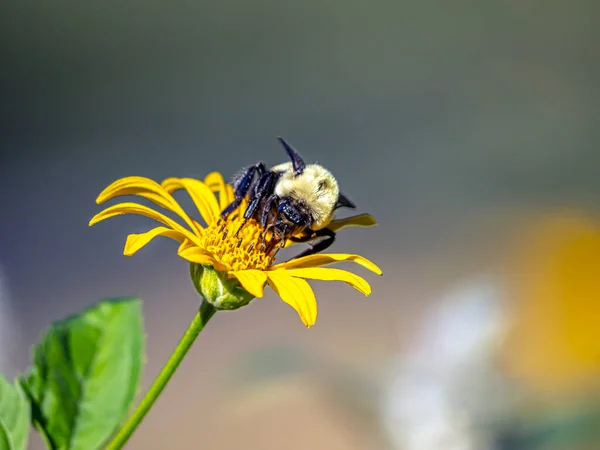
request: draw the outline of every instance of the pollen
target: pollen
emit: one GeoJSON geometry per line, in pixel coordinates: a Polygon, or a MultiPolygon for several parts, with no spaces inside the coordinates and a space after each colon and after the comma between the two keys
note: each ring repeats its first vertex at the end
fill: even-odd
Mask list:
{"type": "Polygon", "coordinates": [[[270,247],[269,243],[270,233],[266,233],[264,228],[254,219],[245,220],[236,213],[233,217],[218,221],[204,229],[202,235],[202,247],[214,255],[217,260],[230,267],[232,271],[236,271],[252,269],[264,270],[274,262],[275,250],[265,251],[270,247]]]}

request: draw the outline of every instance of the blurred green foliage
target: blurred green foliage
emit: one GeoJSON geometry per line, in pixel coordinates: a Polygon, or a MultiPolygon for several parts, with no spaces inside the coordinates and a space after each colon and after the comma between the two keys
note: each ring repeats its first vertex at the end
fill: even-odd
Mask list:
{"type": "Polygon", "coordinates": [[[79,314],[53,324],[33,350],[33,366],[26,375],[20,378],[20,382],[31,403],[32,422],[52,450],[92,450],[101,448],[124,420],[131,407],[138,390],[143,362],[145,336],[143,330],[140,301],[134,297],[103,301],[79,314]]]}
{"type": "Polygon", "coordinates": [[[30,416],[30,407],[20,385],[13,386],[4,376],[0,375],[0,450],[25,450],[27,447],[30,416]]]}

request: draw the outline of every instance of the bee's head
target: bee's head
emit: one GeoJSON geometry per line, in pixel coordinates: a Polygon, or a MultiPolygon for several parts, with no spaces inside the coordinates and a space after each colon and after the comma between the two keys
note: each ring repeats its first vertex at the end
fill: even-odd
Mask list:
{"type": "Polygon", "coordinates": [[[301,210],[305,211],[312,217],[312,229],[318,229],[327,225],[332,215],[339,197],[339,189],[337,181],[332,174],[328,170],[321,166],[316,164],[310,164],[305,167],[302,173],[296,175],[292,171],[284,173],[279,180],[275,189],[275,194],[280,198],[287,198],[301,210]]]}
{"type": "Polygon", "coordinates": [[[315,230],[325,227],[333,217],[334,210],[340,207],[356,208],[353,203],[340,193],[337,181],[329,171],[320,165],[314,164],[306,165],[297,151],[286,142],[283,138],[279,137],[280,142],[290,157],[291,162],[281,164],[273,169],[282,174],[274,193],[280,198],[284,198],[296,206],[294,208],[310,216],[311,228],[315,230]]]}

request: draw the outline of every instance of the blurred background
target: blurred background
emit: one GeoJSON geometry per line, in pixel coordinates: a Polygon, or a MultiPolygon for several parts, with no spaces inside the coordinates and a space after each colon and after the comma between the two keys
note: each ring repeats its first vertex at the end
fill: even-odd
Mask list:
{"type": "MultiPolygon", "coordinates": [[[[368,299],[346,286],[314,283],[320,310],[318,325],[307,331],[292,310],[271,293],[238,312],[217,314],[127,448],[134,449],[261,449],[394,450],[599,449],[600,301],[599,141],[600,91],[599,29],[600,5],[596,0],[421,1],[404,2],[229,0],[218,2],[19,2],[8,0],[0,5],[0,370],[11,377],[28,366],[29,348],[51,322],[105,297],[135,295],[143,297],[149,347],[143,387],[148,387],[194,314],[199,301],[172,241],[158,240],[131,258],[121,256],[126,234],[148,230],[153,224],[144,218],[124,216],[88,229],[98,192],[117,178],[134,174],[160,180],[171,176],[202,178],[214,169],[228,176],[260,159],[271,165],[286,159],[275,138],[282,135],[306,157],[333,170],[347,196],[378,219],[377,229],[343,229],[332,251],[363,254],[383,267],[384,278],[366,275],[374,290],[368,299]]],[[[32,438],[31,449],[41,449],[40,439],[32,438]]]]}

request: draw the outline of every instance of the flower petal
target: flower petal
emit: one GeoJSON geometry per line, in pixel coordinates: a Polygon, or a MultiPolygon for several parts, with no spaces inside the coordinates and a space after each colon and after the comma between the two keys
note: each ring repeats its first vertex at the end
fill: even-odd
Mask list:
{"type": "Polygon", "coordinates": [[[219,205],[215,196],[211,190],[201,181],[190,178],[168,178],[162,182],[162,186],[170,193],[180,189],[185,189],[198,209],[202,217],[208,225],[215,223],[220,215],[219,205]]]}
{"type": "Polygon", "coordinates": [[[352,226],[367,227],[376,225],[376,221],[372,215],[368,214],[361,214],[341,219],[337,219],[333,220],[328,224],[326,228],[335,231],[347,226],[352,226]]]}
{"type": "Polygon", "coordinates": [[[131,256],[146,245],[153,239],[158,236],[164,236],[169,237],[179,242],[187,241],[185,237],[181,232],[164,227],[157,227],[145,233],[137,234],[130,234],[127,238],[125,245],[124,252],[124,256],[131,256]]]}
{"type": "Polygon", "coordinates": [[[126,214],[135,214],[148,217],[158,221],[168,226],[175,231],[179,232],[188,239],[192,241],[197,245],[200,245],[199,238],[174,220],[146,206],[130,202],[125,202],[107,208],[94,216],[91,220],[89,224],[91,226],[103,220],[116,216],[126,214]]]}
{"type": "Polygon", "coordinates": [[[332,268],[314,267],[311,268],[286,269],[285,273],[290,276],[294,277],[330,281],[342,281],[348,284],[360,292],[367,296],[371,294],[371,288],[368,282],[363,278],[351,272],[342,269],[332,268]]]}
{"type": "Polygon", "coordinates": [[[153,180],[143,177],[134,176],[127,177],[117,180],[102,191],[96,200],[99,205],[115,197],[129,195],[137,195],[147,199],[153,202],[159,206],[175,213],[179,216],[194,230],[201,232],[202,228],[199,224],[195,223],[181,207],[175,199],[159,184],[153,180]]]}
{"type": "Polygon", "coordinates": [[[235,198],[234,190],[232,186],[230,185],[226,185],[225,189],[226,193],[226,198],[228,199],[228,203],[227,207],[231,202],[233,202],[235,198]]]}
{"type": "Polygon", "coordinates": [[[336,262],[347,261],[352,261],[366,268],[379,275],[383,275],[381,269],[371,261],[359,255],[349,254],[316,254],[295,259],[272,266],[270,270],[288,269],[295,268],[305,268],[322,266],[336,262]]]}
{"type": "Polygon", "coordinates": [[[204,182],[212,191],[218,193],[219,197],[219,201],[220,211],[223,211],[227,206],[233,202],[234,198],[233,192],[233,188],[225,183],[222,175],[218,172],[212,172],[205,177],[204,182]]]}
{"type": "Polygon", "coordinates": [[[193,242],[188,239],[185,239],[181,244],[178,249],[178,254],[182,251],[183,251],[189,248],[196,247],[198,246],[193,242]]]}
{"type": "Polygon", "coordinates": [[[184,259],[188,261],[200,264],[208,265],[213,266],[216,270],[223,271],[229,271],[229,266],[225,265],[216,259],[213,254],[201,248],[196,246],[192,247],[185,247],[183,243],[178,250],[178,255],[184,259]]]}
{"type": "MultiPolygon", "coordinates": [[[[335,232],[344,227],[350,226],[367,227],[376,225],[376,221],[372,215],[366,213],[341,219],[332,220],[325,228],[329,229],[335,232]]],[[[302,242],[296,242],[288,238],[284,246],[286,248],[295,245],[297,245],[302,242]]],[[[304,234],[302,232],[295,237],[300,237],[304,234]]]]}
{"type": "Polygon", "coordinates": [[[245,290],[247,291],[255,297],[262,298],[264,294],[264,286],[267,281],[267,277],[266,273],[258,270],[242,270],[244,271],[232,272],[231,275],[236,277],[245,290]]]}
{"type": "Polygon", "coordinates": [[[315,296],[313,291],[309,284],[304,280],[288,276],[284,271],[277,271],[273,272],[266,272],[268,279],[270,285],[283,301],[289,305],[297,311],[303,323],[308,328],[315,324],[317,316],[317,305],[315,296]]]}
{"type": "Polygon", "coordinates": [[[99,205],[117,196],[129,195],[152,194],[156,197],[157,202],[164,201],[160,206],[169,208],[172,198],[160,184],[148,178],[136,176],[131,176],[116,180],[104,189],[99,195],[96,201],[99,205]]]}

